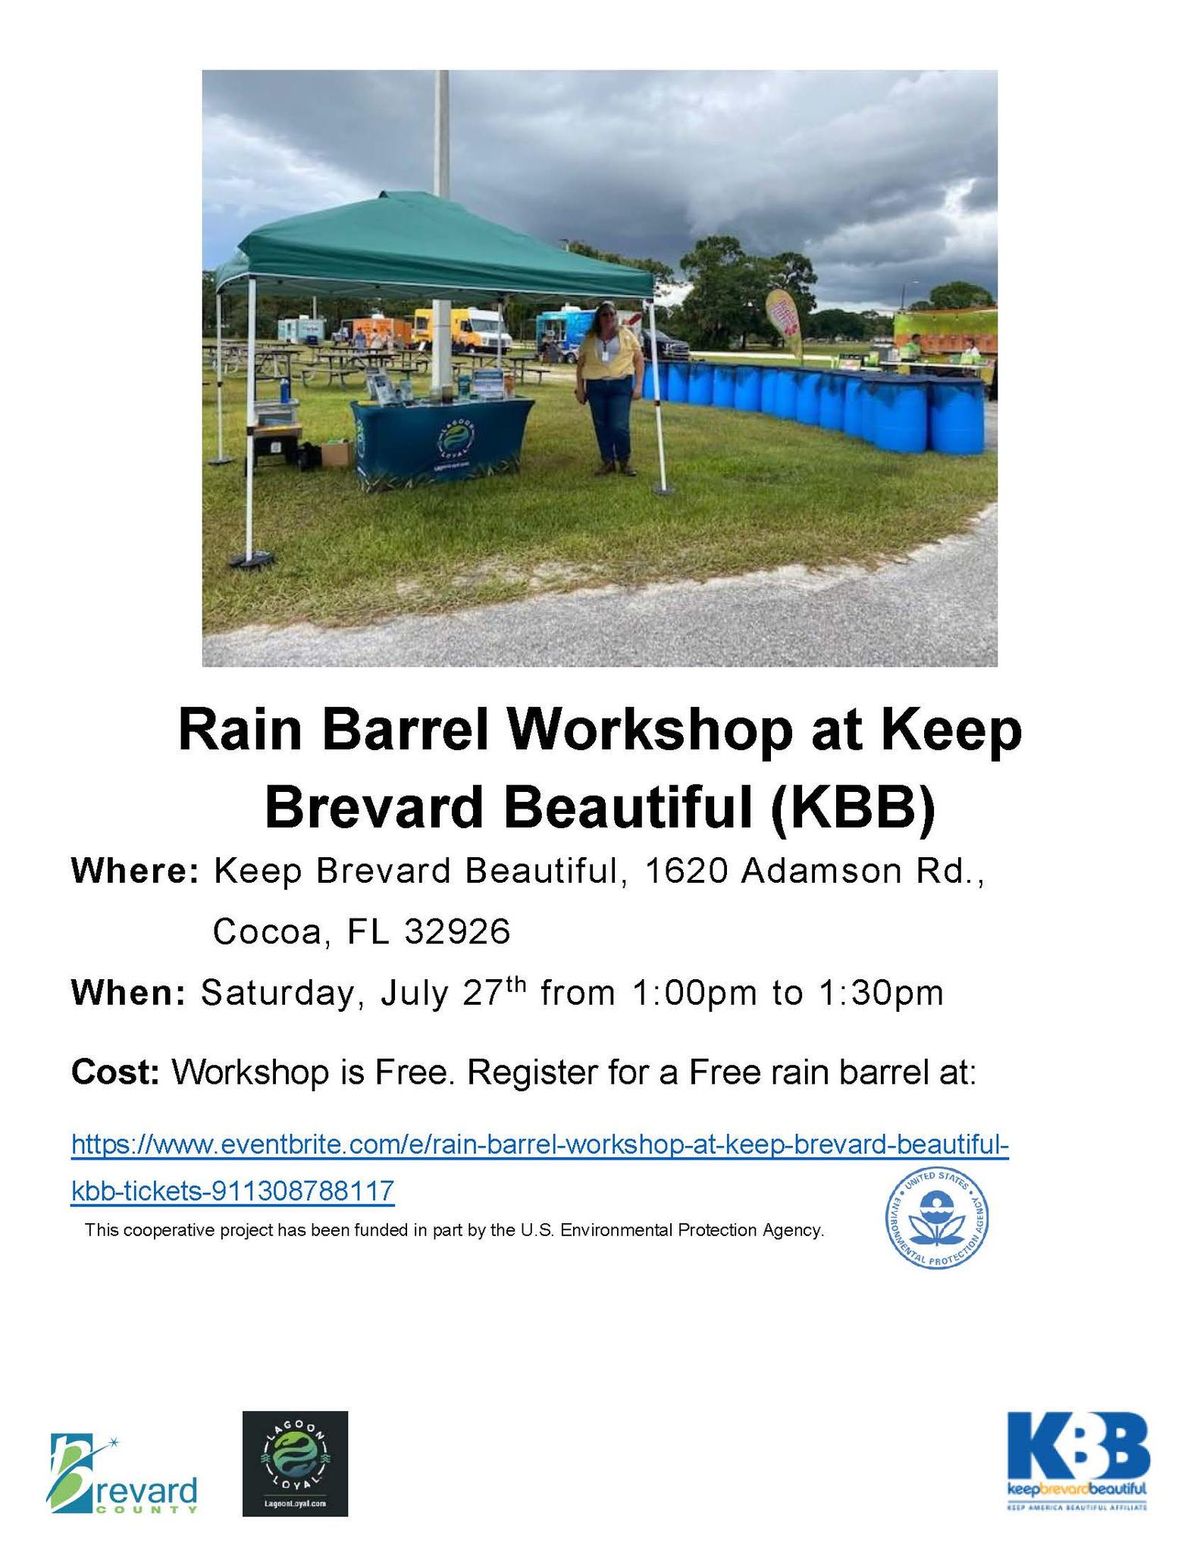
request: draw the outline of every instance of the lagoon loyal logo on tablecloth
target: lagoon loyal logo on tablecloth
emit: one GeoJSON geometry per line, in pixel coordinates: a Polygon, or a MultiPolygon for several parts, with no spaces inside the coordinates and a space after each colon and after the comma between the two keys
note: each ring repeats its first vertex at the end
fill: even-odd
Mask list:
{"type": "Polygon", "coordinates": [[[323,1517],[348,1515],[348,1416],[347,1412],[280,1410],[243,1412],[243,1516],[305,1515],[323,1517]]]}
{"type": "Polygon", "coordinates": [[[473,421],[463,418],[450,420],[441,430],[437,439],[437,449],[440,456],[448,458],[466,457],[475,440],[476,428],[473,421]]]}

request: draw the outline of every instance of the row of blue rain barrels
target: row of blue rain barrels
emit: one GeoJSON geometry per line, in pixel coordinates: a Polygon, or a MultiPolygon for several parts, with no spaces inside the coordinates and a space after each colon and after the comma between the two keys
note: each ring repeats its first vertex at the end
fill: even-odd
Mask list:
{"type": "Polygon", "coordinates": [[[984,384],[978,379],[929,378],[911,375],[864,377],[855,372],[671,362],[659,366],[661,397],[665,401],[759,412],[868,440],[885,451],[916,454],[929,448],[945,454],[974,455],[984,451],[984,384]]]}

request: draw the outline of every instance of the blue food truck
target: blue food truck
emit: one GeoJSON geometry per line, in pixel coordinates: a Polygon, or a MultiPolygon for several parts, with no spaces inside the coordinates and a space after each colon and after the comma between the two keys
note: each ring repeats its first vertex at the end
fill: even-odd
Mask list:
{"type": "Polygon", "coordinates": [[[595,309],[565,308],[558,310],[539,313],[535,321],[535,349],[540,356],[552,343],[557,347],[558,359],[573,364],[577,358],[578,346],[591,325],[595,309]]]}

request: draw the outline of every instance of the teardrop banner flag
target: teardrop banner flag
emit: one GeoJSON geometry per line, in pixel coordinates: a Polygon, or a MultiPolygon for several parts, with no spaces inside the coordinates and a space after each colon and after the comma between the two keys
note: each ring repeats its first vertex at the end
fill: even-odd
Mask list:
{"type": "Polygon", "coordinates": [[[768,316],[791,350],[798,360],[803,358],[803,347],[798,310],[790,293],[781,289],[774,289],[767,295],[765,307],[768,316]]]}

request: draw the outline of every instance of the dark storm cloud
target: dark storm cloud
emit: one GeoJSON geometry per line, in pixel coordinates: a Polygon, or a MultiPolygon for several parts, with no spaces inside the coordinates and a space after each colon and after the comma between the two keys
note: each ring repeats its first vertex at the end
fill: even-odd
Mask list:
{"type": "MultiPolygon", "coordinates": [[[[552,241],[568,236],[636,257],[656,256],[674,264],[699,236],[730,231],[754,252],[801,249],[811,257],[820,277],[818,297],[823,304],[893,304],[904,285],[910,297],[943,280],[965,278],[995,288],[996,77],[988,72],[452,73],[452,195],[479,213],[552,241]]],[[[430,187],[433,88],[431,73],[223,72],[206,75],[205,261],[226,257],[247,229],[280,215],[371,196],[381,188],[430,187]]]]}
{"type": "Polygon", "coordinates": [[[965,199],[965,208],[972,210],[995,210],[998,202],[998,182],[995,176],[987,178],[977,178],[965,199]]]}

